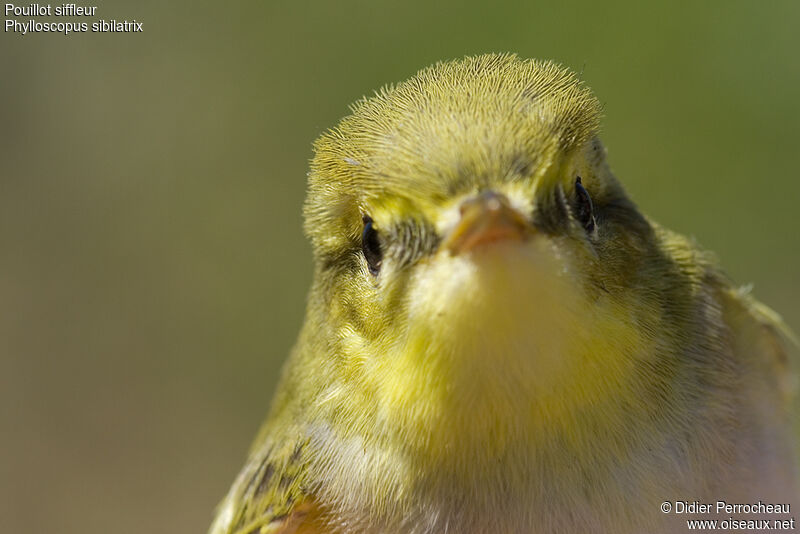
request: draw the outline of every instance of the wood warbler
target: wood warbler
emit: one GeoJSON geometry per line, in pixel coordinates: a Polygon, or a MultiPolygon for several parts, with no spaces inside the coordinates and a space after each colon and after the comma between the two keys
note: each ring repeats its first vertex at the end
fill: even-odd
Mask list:
{"type": "Polygon", "coordinates": [[[217,511],[212,534],[435,533],[645,533],[686,531],[686,516],[662,511],[663,502],[798,503],[791,412],[791,377],[784,326],[773,312],[730,283],[707,252],[642,215],[610,171],[598,135],[601,106],[575,75],[556,64],[506,55],[484,55],[435,65],[354,105],[352,113],[316,141],[305,208],[305,230],[313,245],[315,268],[304,327],[285,368],[268,417],[242,471],[217,511]]]}

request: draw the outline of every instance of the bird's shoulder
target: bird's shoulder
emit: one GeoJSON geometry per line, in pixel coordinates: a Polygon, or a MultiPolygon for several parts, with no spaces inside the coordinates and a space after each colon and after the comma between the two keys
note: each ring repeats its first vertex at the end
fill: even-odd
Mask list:
{"type": "Polygon", "coordinates": [[[741,287],[723,286],[721,292],[722,311],[729,329],[734,349],[739,359],[752,369],[760,370],[762,375],[769,377],[777,391],[785,402],[790,402],[796,395],[795,377],[797,362],[797,339],[779,315],[770,308],[752,297],[749,287],[741,287]]]}

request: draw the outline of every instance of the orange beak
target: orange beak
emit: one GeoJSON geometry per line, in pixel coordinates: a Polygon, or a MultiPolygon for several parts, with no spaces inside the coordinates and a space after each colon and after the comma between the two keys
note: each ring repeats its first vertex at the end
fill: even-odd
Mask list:
{"type": "Polygon", "coordinates": [[[444,247],[454,255],[460,254],[489,243],[502,240],[525,240],[533,230],[529,221],[518,211],[511,206],[509,200],[504,195],[491,191],[486,191],[463,202],[460,207],[461,219],[457,225],[444,241],[444,247]]]}

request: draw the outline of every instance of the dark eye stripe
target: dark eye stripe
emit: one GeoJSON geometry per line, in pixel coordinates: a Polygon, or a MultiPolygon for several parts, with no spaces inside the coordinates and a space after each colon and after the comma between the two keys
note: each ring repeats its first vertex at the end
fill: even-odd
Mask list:
{"type": "Polygon", "coordinates": [[[440,239],[434,227],[425,221],[412,219],[400,222],[391,229],[390,241],[393,248],[392,257],[401,265],[408,265],[426,255],[434,253],[438,246],[440,239]]]}
{"type": "Polygon", "coordinates": [[[558,184],[550,190],[544,193],[537,195],[534,201],[534,208],[532,214],[532,223],[540,230],[550,235],[561,233],[569,220],[570,216],[571,204],[568,200],[565,194],[562,185],[558,184]]]}

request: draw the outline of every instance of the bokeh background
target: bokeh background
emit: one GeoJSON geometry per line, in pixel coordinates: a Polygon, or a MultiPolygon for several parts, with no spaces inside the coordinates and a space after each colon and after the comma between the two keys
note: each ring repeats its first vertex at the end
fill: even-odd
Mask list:
{"type": "Polygon", "coordinates": [[[311,273],[310,250],[302,234],[300,213],[312,140],[344,115],[350,102],[435,61],[488,51],[515,51],[522,56],[554,59],[580,72],[606,107],[603,134],[614,170],[646,213],[717,252],[728,273],[738,282],[754,284],[756,294],[800,330],[800,266],[798,146],[800,139],[800,32],[800,2],[670,2],[669,7],[637,2],[494,2],[248,1],[236,2],[102,1],[96,18],[136,19],[144,23],[144,34],[0,35],[0,532],[101,533],[204,533],[215,505],[233,479],[269,403],[278,371],[300,326],[311,273]]]}

